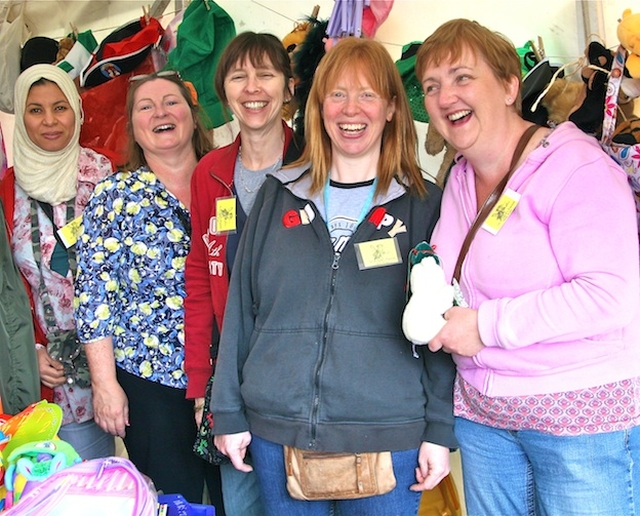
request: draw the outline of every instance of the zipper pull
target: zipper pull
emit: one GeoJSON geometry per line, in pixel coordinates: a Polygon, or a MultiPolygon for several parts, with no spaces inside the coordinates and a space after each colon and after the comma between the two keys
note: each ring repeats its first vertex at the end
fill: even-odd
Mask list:
{"type": "Polygon", "coordinates": [[[334,255],[333,261],[331,266],[333,270],[337,270],[338,268],[339,261],[340,257],[340,254],[336,252],[334,255]]]}

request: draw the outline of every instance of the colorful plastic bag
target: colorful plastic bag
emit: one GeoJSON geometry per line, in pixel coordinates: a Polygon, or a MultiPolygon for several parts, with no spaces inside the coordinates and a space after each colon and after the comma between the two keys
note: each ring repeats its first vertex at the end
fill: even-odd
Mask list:
{"type": "Polygon", "coordinates": [[[51,516],[114,516],[157,516],[157,492],[148,478],[141,474],[128,459],[117,457],[110,457],[82,462],[67,468],[34,485],[29,491],[25,490],[18,504],[2,514],[8,516],[46,515],[51,516]]]}

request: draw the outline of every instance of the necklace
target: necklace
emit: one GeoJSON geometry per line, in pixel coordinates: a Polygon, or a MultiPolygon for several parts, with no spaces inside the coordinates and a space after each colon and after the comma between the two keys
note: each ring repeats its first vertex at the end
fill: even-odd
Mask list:
{"type": "Polygon", "coordinates": [[[240,180],[241,183],[244,189],[247,193],[252,194],[256,192],[261,186],[263,181],[259,181],[261,182],[253,188],[249,188],[245,179],[245,173],[249,175],[248,177],[255,177],[256,172],[260,172],[265,171],[263,174],[259,174],[264,178],[268,174],[272,173],[278,169],[282,166],[282,157],[279,157],[274,164],[266,169],[262,169],[258,171],[251,171],[245,168],[243,164],[241,151],[241,147],[239,147],[237,162],[240,180]]]}

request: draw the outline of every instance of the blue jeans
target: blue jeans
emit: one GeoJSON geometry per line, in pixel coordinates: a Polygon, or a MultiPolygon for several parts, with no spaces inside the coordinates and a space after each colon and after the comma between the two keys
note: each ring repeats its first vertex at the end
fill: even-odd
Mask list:
{"type": "MultiPolygon", "coordinates": [[[[226,516],[264,516],[265,513],[263,508],[258,481],[255,471],[250,473],[246,473],[236,470],[233,465],[229,463],[224,463],[220,468],[224,506],[226,516]]],[[[244,461],[253,465],[250,455],[244,461]]]]}
{"type": "Polygon", "coordinates": [[[115,455],[115,440],[113,436],[105,432],[92,419],[82,423],[69,423],[60,427],[58,434],[58,438],[71,444],[81,458],[85,460],[107,457],[115,455]]]}
{"type": "Polygon", "coordinates": [[[291,498],[286,488],[286,477],[282,445],[270,442],[253,435],[250,448],[261,490],[263,502],[268,516],[326,516],[336,514],[343,516],[406,516],[417,515],[421,493],[408,490],[410,486],[416,482],[415,472],[418,462],[418,449],[392,453],[393,467],[397,483],[396,487],[387,494],[354,500],[332,501],[302,501],[291,498]]]}
{"type": "Polygon", "coordinates": [[[464,490],[468,516],[494,516],[499,515],[520,516],[632,516],[640,514],[638,499],[640,484],[640,427],[625,431],[579,436],[553,436],[534,431],[509,431],[496,429],[460,418],[455,419],[455,433],[460,445],[464,483],[464,490]]]}

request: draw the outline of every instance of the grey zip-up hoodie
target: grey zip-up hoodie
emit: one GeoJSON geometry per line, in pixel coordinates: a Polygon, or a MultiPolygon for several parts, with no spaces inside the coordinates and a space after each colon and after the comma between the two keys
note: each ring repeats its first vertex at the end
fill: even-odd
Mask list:
{"type": "Polygon", "coordinates": [[[439,215],[441,192],[435,185],[426,182],[428,194],[423,200],[408,194],[399,182],[394,180],[386,194],[375,198],[371,209],[340,255],[335,255],[324,219],[322,195],[308,200],[310,177],[305,167],[282,170],[264,183],[245,227],[232,275],[211,402],[215,434],[229,434],[248,430],[269,441],[318,451],[353,452],[417,449],[423,440],[450,447],[457,446],[453,432],[452,390],[455,371],[451,357],[443,352],[431,353],[426,347],[420,350],[420,358],[413,358],[410,344],[402,334],[401,319],[406,300],[407,256],[412,247],[422,240],[428,240],[439,215]],[[394,237],[403,263],[360,271],[354,244],[394,237]]]}

